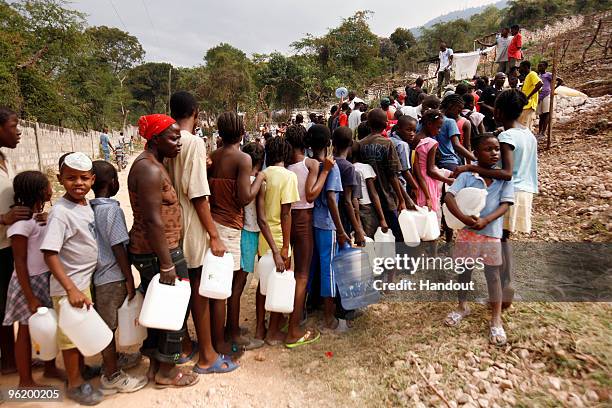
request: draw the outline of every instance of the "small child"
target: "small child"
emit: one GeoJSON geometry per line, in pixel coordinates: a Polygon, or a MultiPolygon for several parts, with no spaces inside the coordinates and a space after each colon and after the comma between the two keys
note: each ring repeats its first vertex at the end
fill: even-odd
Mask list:
{"type": "MultiPolygon", "coordinates": [[[[58,179],[66,191],[65,195],[57,201],[50,211],[46,232],[40,247],[52,276],[50,280],[50,293],[54,307],[61,316],[59,301],[66,296],[73,307],[80,308],[84,305],[92,307],[90,287],[93,274],[96,268],[98,255],[98,247],[95,236],[95,225],[94,214],[86,196],[95,180],[92,169],[92,162],[85,154],[78,152],[66,155],[60,159],[58,179]]],[[[67,376],[67,397],[83,405],[97,405],[103,398],[103,394],[82,378],[81,370],[84,365],[83,356],[66,335],[58,328],[57,339],[63,358],[67,376]]]]}
{"type": "MultiPolygon", "coordinates": [[[[323,299],[324,315],[323,328],[328,329],[342,331],[347,329],[346,321],[335,318],[335,311],[336,283],[332,263],[334,254],[336,250],[336,243],[341,246],[350,241],[341,222],[338,206],[339,193],[343,192],[340,170],[335,163],[327,178],[323,190],[316,200],[313,212],[314,238],[314,253],[312,258],[316,261],[311,264],[311,281],[320,268],[320,295],[323,299]]],[[[331,135],[329,129],[321,125],[315,125],[310,128],[307,135],[306,145],[312,148],[314,158],[322,164],[326,157],[327,150],[330,144],[331,135]]]]}
{"type": "Polygon", "coordinates": [[[423,115],[421,123],[421,129],[410,143],[411,148],[416,152],[414,169],[416,179],[419,185],[417,197],[417,205],[422,206],[426,206],[433,211],[438,211],[440,205],[441,191],[438,182],[439,180],[448,184],[452,184],[453,180],[443,175],[435,164],[436,153],[438,146],[438,142],[434,139],[438,134],[443,124],[443,116],[441,112],[435,109],[431,109],[426,111],[423,115]]]}
{"type": "MultiPolygon", "coordinates": [[[[266,180],[257,197],[257,216],[260,229],[258,252],[261,257],[271,250],[275,264],[277,272],[282,272],[290,267],[291,211],[291,204],[300,201],[297,175],[284,167],[290,159],[291,147],[284,138],[278,136],[265,143],[267,169],[262,171],[266,180]]],[[[256,338],[263,339],[269,345],[278,345],[284,343],[285,335],[281,330],[281,323],[282,313],[271,313],[267,334],[265,326],[265,296],[261,294],[258,286],[256,301],[256,315],[257,319],[256,338]]],[[[314,125],[310,129],[314,128],[320,125],[314,125]]]]}
{"type": "Polygon", "coordinates": [[[314,247],[313,222],[313,214],[314,202],[321,192],[334,163],[333,159],[327,158],[320,172],[319,161],[306,157],[306,146],[305,141],[306,131],[296,126],[288,128],[285,138],[292,149],[290,164],[286,167],[297,176],[300,200],[291,205],[291,242],[294,265],[294,274],[296,281],[294,309],[289,318],[287,335],[285,339],[285,347],[292,348],[313,343],[320,338],[320,334],[316,329],[300,327],[300,322],[303,318],[303,313],[314,247]]]}
{"type": "MultiPolygon", "coordinates": [[[[492,345],[501,346],[506,345],[507,337],[501,321],[502,296],[502,286],[500,278],[500,266],[502,262],[501,242],[503,225],[503,216],[514,201],[514,189],[511,181],[505,181],[488,177],[482,177],[477,173],[463,172],[457,178],[453,184],[448,190],[445,199],[448,209],[467,226],[458,232],[453,257],[458,258],[470,258],[483,260],[492,312],[489,339],[492,345]],[[458,207],[454,197],[462,188],[471,187],[486,189],[487,193],[485,206],[478,217],[466,216],[458,207]]],[[[476,140],[475,152],[478,162],[475,166],[490,169],[494,168],[500,157],[500,143],[492,133],[486,133],[476,140]]],[[[448,326],[455,327],[470,313],[467,303],[467,291],[462,290],[458,292],[459,303],[458,308],[447,316],[445,322],[448,326]]],[[[458,278],[459,282],[464,283],[471,282],[472,269],[467,269],[458,278]]]]}
{"type": "Polygon", "coordinates": [[[332,139],[332,143],[334,151],[334,158],[340,171],[342,190],[340,194],[340,200],[342,204],[339,206],[340,218],[346,233],[355,232],[355,243],[360,246],[365,245],[365,234],[357,213],[358,209],[354,208],[353,203],[353,197],[361,186],[358,184],[354,166],[347,158],[350,153],[352,144],[352,133],[348,127],[340,127],[333,131],[332,139]]]}
{"type": "MultiPolygon", "coordinates": [[[[15,346],[16,364],[19,375],[19,388],[40,387],[32,378],[32,352],[28,320],[39,307],[53,307],[49,292],[49,285],[50,273],[40,249],[40,245],[46,229],[34,218],[27,220],[17,221],[8,228],[7,235],[11,240],[11,245],[15,262],[15,271],[12,275],[8,289],[6,313],[2,325],[11,327],[15,322],[19,322],[19,328],[15,346]]],[[[13,181],[16,205],[28,207],[34,214],[42,212],[46,202],[50,201],[52,194],[51,186],[47,178],[43,173],[36,171],[26,171],[17,175],[13,181]]],[[[45,363],[44,377],[62,378],[62,373],[56,368],[54,359],[45,363]]]]}
{"type": "MultiPolygon", "coordinates": [[[[254,272],[258,246],[260,229],[257,223],[256,200],[254,199],[244,207],[244,220],[241,234],[240,251],[241,249],[240,264],[240,270],[235,278],[233,283],[232,294],[229,302],[228,309],[236,310],[236,313],[229,313],[228,326],[230,336],[233,343],[244,346],[248,350],[252,350],[264,346],[264,341],[260,339],[246,339],[241,336],[239,324],[240,312],[240,298],[243,292],[247,279],[248,275],[254,272]]],[[[251,184],[254,184],[262,168],[264,160],[264,147],[257,142],[252,142],[245,145],[242,151],[251,157],[252,167],[250,177],[251,184]]]]}
{"type": "MultiPolygon", "coordinates": [[[[410,192],[409,196],[415,197],[418,190],[418,186],[410,170],[412,166],[410,158],[411,154],[410,147],[410,142],[416,134],[417,120],[409,115],[402,115],[398,120],[396,130],[392,135],[392,142],[394,138],[398,138],[407,145],[404,154],[400,155],[400,150],[398,147],[398,155],[402,164],[402,170],[401,174],[405,182],[405,187],[410,192]],[[403,155],[405,159],[402,158],[403,155]]],[[[405,196],[405,202],[409,203],[412,201],[405,196]]],[[[396,148],[400,145],[396,144],[396,148]]]]}
{"type": "Polygon", "coordinates": [[[373,239],[376,231],[380,227],[385,234],[389,228],[386,222],[375,184],[376,174],[371,166],[358,161],[354,163],[356,173],[360,174],[361,182],[361,196],[359,199],[359,207],[360,221],[363,227],[366,236],[373,239]]]}
{"type": "MultiPolygon", "coordinates": [[[[117,171],[113,165],[103,160],[93,161],[93,170],[95,181],[92,187],[96,198],[90,202],[94,212],[96,229],[96,238],[98,245],[98,262],[93,276],[95,307],[101,317],[113,332],[117,329],[118,321],[117,311],[123,303],[126,297],[130,300],[135,296],[135,288],[126,246],[129,240],[125,217],[118,201],[111,198],[117,194],[119,187],[117,171]]],[[[129,368],[137,365],[141,357],[140,352],[125,356],[119,365],[114,338],[109,345],[101,352],[104,364],[104,372],[101,378],[101,392],[107,396],[118,392],[125,393],[135,392],[145,387],[148,381],[146,376],[132,376],[124,372],[121,368],[129,368]]]]}

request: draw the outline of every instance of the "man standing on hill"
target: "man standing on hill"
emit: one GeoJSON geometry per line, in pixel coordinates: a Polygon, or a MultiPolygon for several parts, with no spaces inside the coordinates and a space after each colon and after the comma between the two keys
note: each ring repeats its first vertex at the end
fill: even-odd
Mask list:
{"type": "Polygon", "coordinates": [[[493,85],[485,88],[482,93],[479,103],[480,107],[480,111],[484,116],[483,123],[487,132],[492,132],[496,130],[498,126],[497,125],[494,118],[494,107],[496,98],[503,90],[506,79],[506,75],[502,72],[498,72],[494,78],[493,85]]]}
{"type": "Polygon", "coordinates": [[[509,71],[509,62],[508,49],[513,37],[509,35],[510,31],[507,27],[501,28],[501,33],[497,36],[494,44],[485,44],[479,40],[475,40],[481,45],[487,47],[496,46],[496,58],[495,62],[498,63],[498,67],[497,72],[502,72],[507,74],[509,71]]]}
{"type": "Polygon", "coordinates": [[[520,60],[522,60],[522,43],[523,43],[519,25],[512,25],[511,30],[512,38],[508,47],[508,63],[509,65],[507,69],[509,70],[513,67],[517,66],[520,60]]]}
{"type": "Polygon", "coordinates": [[[526,60],[520,63],[519,70],[520,74],[525,77],[521,91],[527,96],[528,102],[524,107],[523,112],[518,121],[531,131],[532,129],[535,118],[535,113],[538,105],[539,93],[544,84],[536,72],[531,70],[531,65],[530,61],[526,60]]]}
{"type": "Polygon", "coordinates": [[[443,40],[440,44],[440,48],[438,64],[436,71],[438,82],[437,93],[440,98],[442,91],[443,87],[450,82],[450,71],[452,66],[453,58],[453,50],[447,47],[446,43],[443,40]]]}

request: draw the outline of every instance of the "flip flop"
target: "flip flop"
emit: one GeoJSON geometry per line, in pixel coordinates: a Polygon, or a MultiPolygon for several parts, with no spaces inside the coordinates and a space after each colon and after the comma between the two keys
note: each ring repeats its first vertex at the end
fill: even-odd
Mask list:
{"type": "Polygon", "coordinates": [[[172,382],[167,384],[159,383],[155,380],[154,388],[158,389],[175,388],[183,388],[192,386],[196,384],[199,380],[198,376],[193,377],[192,381],[181,385],[180,382],[183,378],[189,377],[192,373],[185,372],[180,369],[172,380],[172,382]]]}
{"type": "Polygon", "coordinates": [[[265,344],[264,340],[258,339],[250,339],[249,344],[248,343],[245,347],[244,345],[246,351],[254,350],[263,347],[265,344]]]}
{"type": "Polygon", "coordinates": [[[309,329],[305,333],[301,338],[296,341],[292,343],[285,343],[285,347],[292,349],[301,346],[314,343],[320,340],[321,336],[319,331],[309,329]]]}
{"type": "Polygon", "coordinates": [[[264,340],[267,345],[272,346],[277,346],[281,344],[283,344],[283,342],[282,340],[272,339],[267,339],[267,338],[264,340]]]}
{"type": "Polygon", "coordinates": [[[233,361],[232,361],[231,357],[221,354],[219,354],[217,359],[210,367],[206,368],[199,367],[196,363],[193,368],[194,373],[201,374],[227,373],[235,370],[240,366],[233,361]]]}
{"type": "Polygon", "coordinates": [[[490,326],[490,331],[489,340],[491,344],[500,347],[506,345],[507,341],[507,337],[505,331],[503,327],[498,327],[490,326]]]}
{"type": "Polygon", "coordinates": [[[176,364],[184,364],[190,362],[198,351],[199,344],[195,341],[191,341],[192,346],[192,350],[190,354],[184,357],[180,357],[177,361],[176,364]]]}
{"type": "Polygon", "coordinates": [[[470,312],[469,310],[465,311],[466,312],[461,313],[457,311],[453,311],[449,313],[444,321],[444,324],[449,327],[458,327],[460,323],[465,317],[469,316],[470,312]],[[451,323],[448,323],[450,319],[451,323]]]}

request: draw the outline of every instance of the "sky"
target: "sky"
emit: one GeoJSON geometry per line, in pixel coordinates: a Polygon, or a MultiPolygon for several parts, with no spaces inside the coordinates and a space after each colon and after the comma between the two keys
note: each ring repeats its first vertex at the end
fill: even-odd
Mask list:
{"type": "Polygon", "coordinates": [[[410,28],[417,27],[438,16],[460,9],[494,3],[494,0],[399,0],[391,1],[369,0],[345,0],[341,1],[311,0],[298,2],[290,0],[123,0],[72,0],[70,7],[85,13],[89,25],[105,25],[119,28],[137,37],[146,52],[145,61],[168,62],[176,66],[194,66],[202,64],[205,51],[224,41],[244,51],[247,55],[277,51],[291,54],[290,44],[309,33],[317,36],[325,34],[328,28],[338,26],[343,18],[349,17],[359,10],[370,10],[375,12],[370,21],[371,30],[379,36],[388,36],[398,27],[410,28]]]}

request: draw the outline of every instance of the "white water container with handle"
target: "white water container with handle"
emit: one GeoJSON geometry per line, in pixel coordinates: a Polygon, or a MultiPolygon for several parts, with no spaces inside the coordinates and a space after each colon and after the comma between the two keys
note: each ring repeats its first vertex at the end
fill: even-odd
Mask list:
{"type": "Polygon", "coordinates": [[[233,267],[234,263],[232,254],[226,251],[222,257],[218,257],[212,254],[210,248],[206,254],[203,264],[199,290],[200,295],[208,298],[221,300],[226,299],[231,296],[232,291],[233,267]]]}
{"type": "Polygon", "coordinates": [[[133,299],[129,302],[127,295],[122,305],[118,310],[118,331],[116,335],[117,339],[117,345],[125,347],[142,343],[147,336],[147,329],[139,323],[139,317],[143,303],[143,297],[141,293],[137,291],[133,299]]]}
{"type": "MultiPolygon", "coordinates": [[[[478,217],[485,206],[487,193],[486,189],[471,187],[467,187],[460,190],[455,196],[456,203],[461,212],[467,216],[474,216],[478,217]]],[[[446,204],[443,204],[443,212],[446,223],[451,229],[458,230],[465,228],[465,224],[458,219],[451,213],[446,204]]]]}
{"type": "Polygon", "coordinates": [[[420,243],[420,237],[418,232],[416,223],[415,218],[419,216],[418,211],[414,211],[402,210],[399,215],[398,220],[404,238],[404,242],[409,246],[418,246],[420,243]]]}
{"type": "Polygon", "coordinates": [[[45,307],[39,307],[36,312],[28,319],[28,323],[32,346],[32,357],[45,361],[55,359],[59,351],[56,339],[58,322],[56,312],[52,309],[45,307]]]}
{"type": "Polygon", "coordinates": [[[97,312],[93,306],[87,308],[84,304],[82,308],[76,308],[70,305],[67,297],[63,297],[59,302],[60,307],[59,320],[59,327],[64,333],[76,346],[83,356],[88,357],[97,354],[107,347],[113,338],[113,333],[97,312]]]}
{"type": "Polygon", "coordinates": [[[281,313],[293,313],[296,282],[294,276],[294,271],[286,270],[281,273],[274,272],[268,276],[267,289],[267,293],[265,307],[266,311],[281,313]]]}
{"type": "Polygon", "coordinates": [[[261,294],[265,296],[267,293],[267,288],[268,278],[272,273],[276,272],[276,269],[272,253],[270,249],[265,255],[261,257],[255,267],[255,272],[259,278],[259,282],[260,290],[261,294]]]}
{"type": "Polygon", "coordinates": [[[395,237],[390,228],[385,234],[380,227],[376,231],[374,237],[375,247],[375,251],[376,257],[381,258],[394,258],[396,253],[395,248],[395,237]]]}
{"type": "Polygon", "coordinates": [[[170,285],[159,283],[160,275],[156,274],[151,281],[148,287],[139,317],[140,324],[146,327],[172,331],[176,331],[182,328],[191,294],[191,288],[188,280],[181,280],[177,278],[174,285],[170,285]]]}

